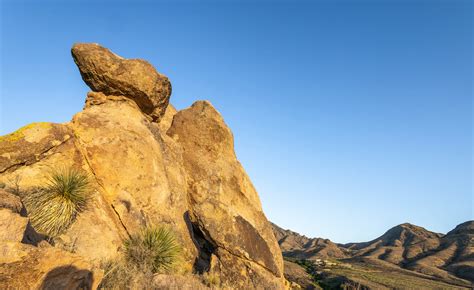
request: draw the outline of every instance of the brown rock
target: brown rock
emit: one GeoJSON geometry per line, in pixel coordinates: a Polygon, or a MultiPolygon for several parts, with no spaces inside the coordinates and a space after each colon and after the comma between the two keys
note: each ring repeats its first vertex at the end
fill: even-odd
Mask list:
{"type": "Polygon", "coordinates": [[[160,120],[159,127],[162,133],[162,135],[166,135],[167,130],[170,128],[175,114],[177,113],[177,111],[172,104],[169,104],[162,119],[160,120]]]}
{"type": "Polygon", "coordinates": [[[142,111],[156,120],[160,119],[166,111],[171,93],[171,84],[167,77],[157,72],[151,64],[143,60],[137,59],[125,59],[113,53],[109,50],[97,44],[87,43],[78,43],[73,46],[72,51],[72,56],[80,71],[82,78],[91,89],[96,92],[101,92],[107,95],[125,96],[135,101],[142,111]]]}
{"type": "MultiPolygon", "coordinates": [[[[82,149],[77,147],[78,141],[69,125],[65,124],[40,123],[27,126],[11,134],[0,138],[0,155],[6,151],[1,151],[6,147],[11,156],[18,156],[10,160],[9,169],[0,174],[0,181],[12,187],[11,181],[17,178],[21,196],[28,194],[32,188],[45,185],[48,172],[52,169],[59,169],[74,167],[83,170],[89,174],[93,190],[87,209],[80,214],[72,226],[62,235],[57,240],[58,246],[73,249],[91,261],[97,261],[117,255],[118,249],[122,244],[122,239],[127,235],[110,204],[105,201],[95,178],[88,165],[87,160],[83,157],[82,149]],[[20,160],[28,160],[23,163],[15,163],[20,160]]],[[[35,233],[28,225],[25,236],[29,242],[36,244],[40,238],[35,233]]],[[[7,202],[9,207],[19,208],[18,198],[13,196],[17,202],[7,202]]],[[[17,215],[16,220],[24,222],[28,219],[17,215]]],[[[17,224],[18,237],[24,229],[17,224]]],[[[7,199],[1,203],[5,204],[7,199]]]]}
{"type": "MultiPolygon", "coordinates": [[[[65,126],[61,124],[47,123],[32,123],[10,134],[4,136],[0,136],[0,174],[8,170],[13,170],[17,167],[31,164],[39,160],[50,153],[51,149],[67,141],[72,136],[72,132],[65,126]]],[[[8,180],[3,181],[8,184],[8,180]]]]}
{"type": "Polygon", "coordinates": [[[13,243],[2,243],[0,248],[4,255],[0,255],[0,289],[96,289],[103,275],[102,271],[94,270],[91,265],[76,255],[51,247],[35,247],[18,243],[13,243]],[[15,259],[11,259],[14,255],[15,259]]]}
{"type": "Polygon", "coordinates": [[[20,214],[21,212],[24,208],[20,198],[17,196],[3,189],[0,189],[0,209],[8,209],[14,213],[20,214]]]}
{"type": "MultiPolygon", "coordinates": [[[[41,281],[50,281],[48,277],[55,277],[60,281],[44,283],[48,287],[77,287],[68,277],[77,277],[86,288],[90,286],[90,265],[97,265],[101,260],[115,258],[127,236],[151,225],[166,225],[172,228],[184,250],[184,268],[218,276],[223,284],[243,288],[261,288],[278,289],[284,286],[282,257],[270,226],[263,213],[258,195],[235,155],[232,134],[217,111],[207,102],[197,102],[191,108],[178,112],[167,104],[171,88],[166,77],[158,74],[148,63],[138,60],[126,60],[97,45],[81,44],[74,46],[72,53],[84,79],[95,92],[89,92],[84,110],[74,116],[72,122],[64,124],[35,124],[0,139],[0,182],[6,183],[18,176],[21,197],[35,187],[44,185],[50,168],[77,168],[89,173],[92,182],[91,198],[87,207],[64,233],[54,239],[55,248],[39,247],[32,250],[12,245],[8,242],[0,242],[0,251],[4,254],[0,260],[7,264],[0,266],[0,289],[4,282],[16,286],[24,279],[26,288],[40,287],[41,281]],[[73,252],[80,257],[66,253],[59,248],[73,252]],[[76,268],[62,268],[64,262],[76,268]],[[51,260],[54,255],[58,256],[57,262],[51,260]],[[153,122],[147,114],[160,122],[153,122]],[[13,271],[17,268],[22,274],[13,271]]],[[[5,211],[13,213],[10,208],[15,208],[15,202],[5,202],[5,211]]]]}
{"type": "Polygon", "coordinates": [[[216,269],[220,269],[226,279],[233,283],[257,283],[261,285],[283,285],[283,263],[278,246],[269,223],[263,213],[258,195],[245,172],[235,157],[232,134],[220,115],[209,102],[200,101],[193,104],[190,108],[178,112],[174,117],[172,125],[168,132],[183,148],[183,157],[187,178],[191,220],[203,235],[216,249],[214,253],[218,260],[216,269]]]}
{"type": "Polygon", "coordinates": [[[28,219],[20,215],[21,212],[24,212],[24,208],[19,197],[12,194],[0,188],[0,242],[7,241],[21,242],[23,240],[26,229],[28,223],[28,219]]]}
{"type": "Polygon", "coordinates": [[[100,185],[100,191],[105,203],[109,204],[125,229],[130,234],[139,231],[144,227],[155,224],[165,224],[174,229],[179,239],[185,246],[187,259],[191,264],[194,258],[196,250],[189,234],[189,230],[184,217],[187,207],[185,174],[180,161],[180,150],[171,138],[161,136],[158,124],[149,121],[140,111],[136,104],[128,99],[124,101],[105,102],[99,106],[91,106],[74,116],[72,124],[77,139],[77,143],[88,161],[88,165],[95,178],[100,185]]]}
{"type": "Polygon", "coordinates": [[[0,241],[14,241],[21,242],[24,236],[25,231],[28,223],[28,219],[19,215],[20,214],[14,213],[8,209],[2,208],[0,211],[0,241]]]}

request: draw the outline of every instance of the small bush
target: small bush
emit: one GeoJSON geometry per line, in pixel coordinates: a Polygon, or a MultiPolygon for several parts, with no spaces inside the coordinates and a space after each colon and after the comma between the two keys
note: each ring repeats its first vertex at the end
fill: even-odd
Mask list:
{"type": "Polygon", "coordinates": [[[35,230],[50,237],[57,236],[66,230],[73,222],[76,218],[78,214],[84,210],[90,195],[90,186],[88,174],[72,168],[66,169],[52,171],[49,175],[45,185],[36,188],[24,198],[24,203],[27,209],[30,220],[35,230]]]}
{"type": "Polygon", "coordinates": [[[205,272],[201,277],[204,284],[209,287],[213,288],[220,287],[221,285],[221,281],[219,275],[218,275],[215,273],[211,273],[205,272]]]}
{"type": "Polygon", "coordinates": [[[174,268],[180,257],[181,252],[181,248],[176,239],[172,231],[163,227],[150,227],[152,228],[147,228],[138,234],[133,235],[124,243],[125,253],[125,260],[129,263],[141,269],[149,270],[153,273],[164,273],[174,268]]]}
{"type": "Polygon", "coordinates": [[[15,175],[15,177],[10,178],[9,181],[9,185],[8,187],[5,183],[5,188],[12,193],[20,197],[21,197],[22,192],[20,190],[21,175],[15,175]]]}
{"type": "Polygon", "coordinates": [[[153,275],[150,271],[139,269],[135,266],[126,264],[123,260],[109,260],[111,261],[106,261],[101,264],[101,268],[104,270],[104,274],[103,278],[98,286],[98,289],[152,289],[153,275]]]}

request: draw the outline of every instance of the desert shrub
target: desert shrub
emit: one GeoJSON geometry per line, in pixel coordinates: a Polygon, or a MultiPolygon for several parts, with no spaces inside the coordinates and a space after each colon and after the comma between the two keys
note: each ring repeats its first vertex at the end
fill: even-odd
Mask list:
{"type": "Polygon", "coordinates": [[[57,236],[66,230],[73,222],[79,213],[85,209],[90,195],[90,186],[88,174],[72,168],[67,169],[53,170],[49,174],[45,185],[34,188],[29,194],[25,195],[23,200],[28,212],[31,223],[35,230],[50,237],[57,236]]]}
{"type": "Polygon", "coordinates": [[[153,275],[151,271],[139,268],[134,265],[127,264],[123,259],[113,260],[105,261],[101,264],[104,274],[103,278],[98,286],[98,289],[152,289],[153,275]]]}
{"type": "Polygon", "coordinates": [[[21,197],[20,184],[21,180],[21,176],[19,175],[15,175],[15,176],[11,178],[8,181],[9,185],[8,187],[6,183],[4,187],[7,189],[7,190],[16,195],[21,197]]]}
{"type": "Polygon", "coordinates": [[[104,276],[99,287],[101,289],[153,289],[153,278],[155,273],[170,273],[172,269],[178,271],[177,267],[181,259],[181,255],[182,249],[174,234],[170,229],[163,227],[148,227],[138,233],[133,235],[124,242],[122,254],[119,258],[103,262],[101,267],[104,271],[104,276]]]}
{"type": "Polygon", "coordinates": [[[0,182],[0,189],[2,189],[6,187],[6,184],[2,182],[0,182]]]}
{"type": "Polygon", "coordinates": [[[173,269],[179,261],[180,255],[182,250],[174,234],[170,229],[163,227],[149,227],[134,235],[124,242],[124,252],[126,262],[140,269],[149,270],[153,273],[162,273],[173,269]]]}
{"type": "Polygon", "coordinates": [[[203,283],[207,286],[213,288],[220,287],[221,285],[221,281],[219,275],[215,274],[217,273],[213,273],[205,272],[201,277],[203,283]]]}

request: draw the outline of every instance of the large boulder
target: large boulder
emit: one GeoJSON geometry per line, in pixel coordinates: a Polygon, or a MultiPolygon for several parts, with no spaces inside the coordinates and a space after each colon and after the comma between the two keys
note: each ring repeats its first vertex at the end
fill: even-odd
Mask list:
{"type": "Polygon", "coordinates": [[[97,44],[91,43],[78,43],[73,46],[72,51],[72,56],[80,71],[82,77],[86,84],[95,92],[101,92],[107,95],[112,95],[125,96],[135,101],[142,111],[156,120],[160,119],[163,115],[168,105],[171,92],[171,84],[167,77],[157,72],[153,66],[146,61],[139,59],[125,59],[113,53],[109,50],[97,44]]]}
{"type": "Polygon", "coordinates": [[[183,158],[187,176],[188,193],[190,205],[190,218],[206,240],[211,244],[214,250],[211,254],[216,260],[210,270],[225,273],[224,277],[231,282],[238,285],[249,281],[248,277],[252,277],[251,281],[260,285],[278,285],[283,282],[283,262],[279,248],[269,223],[263,213],[258,195],[249,178],[238,161],[234,151],[233,137],[231,132],[220,115],[208,101],[198,101],[188,109],[178,112],[174,117],[172,125],[168,132],[183,148],[183,158]]]}
{"type": "Polygon", "coordinates": [[[24,237],[28,222],[27,218],[21,215],[21,213],[25,213],[25,211],[21,201],[19,197],[0,188],[0,241],[12,241],[21,242],[24,237]]]}

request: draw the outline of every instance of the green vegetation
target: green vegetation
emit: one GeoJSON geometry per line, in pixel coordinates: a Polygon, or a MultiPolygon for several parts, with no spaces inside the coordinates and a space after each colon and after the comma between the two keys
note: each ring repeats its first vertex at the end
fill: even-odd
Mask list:
{"type": "Polygon", "coordinates": [[[25,137],[25,133],[26,131],[31,129],[36,128],[46,129],[51,128],[51,123],[45,122],[35,122],[37,123],[32,123],[25,126],[21,128],[16,131],[6,135],[0,136],[0,142],[15,142],[20,140],[25,137]]]}
{"type": "Polygon", "coordinates": [[[148,227],[138,233],[133,235],[124,242],[123,257],[117,260],[104,262],[102,266],[105,274],[99,288],[108,289],[151,289],[153,277],[155,273],[169,273],[172,271],[179,272],[176,268],[181,260],[182,249],[176,238],[174,233],[169,229],[164,227],[148,227]]]}
{"type": "Polygon", "coordinates": [[[143,230],[141,233],[133,235],[124,243],[125,249],[125,258],[128,262],[137,266],[138,267],[144,267],[151,270],[154,273],[165,272],[170,270],[175,266],[182,249],[177,242],[175,237],[172,231],[163,227],[151,227],[143,230]]]}
{"type": "Polygon", "coordinates": [[[37,187],[24,197],[24,203],[28,211],[31,223],[35,230],[52,238],[58,236],[68,228],[74,221],[79,213],[85,209],[90,195],[90,187],[89,178],[87,174],[76,169],[69,168],[67,169],[55,170],[50,173],[44,186],[37,187]]]}

